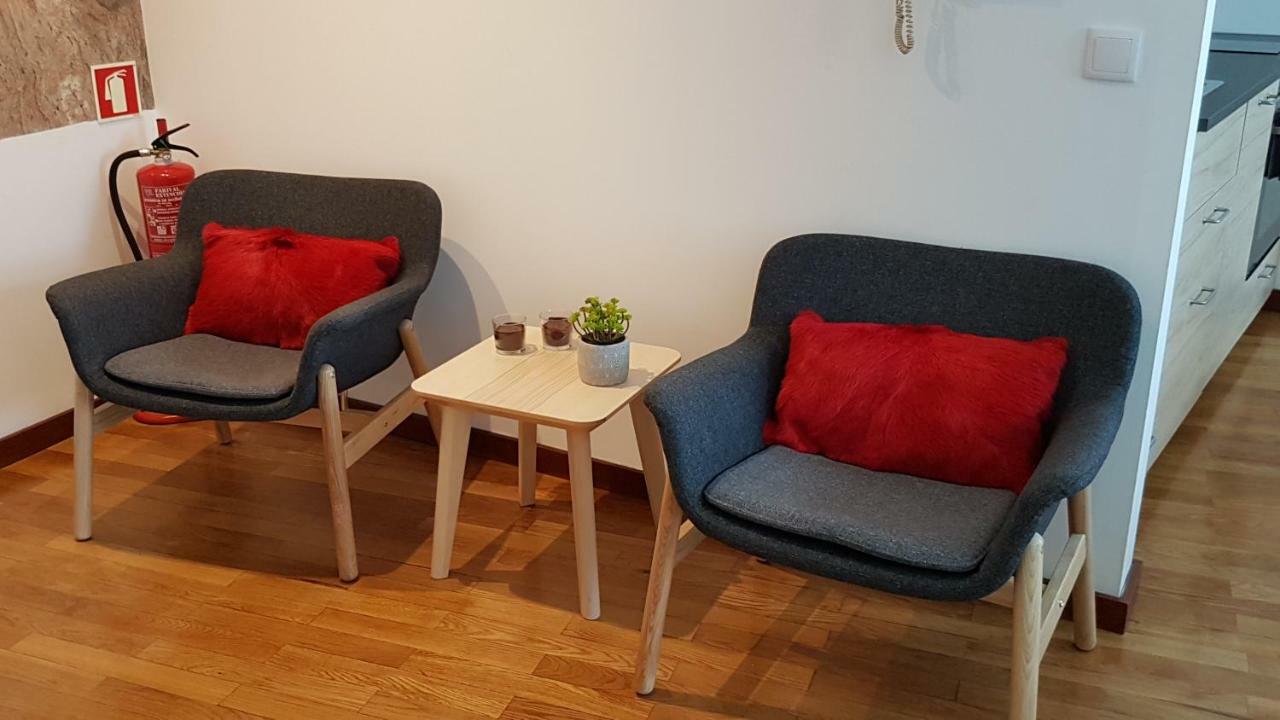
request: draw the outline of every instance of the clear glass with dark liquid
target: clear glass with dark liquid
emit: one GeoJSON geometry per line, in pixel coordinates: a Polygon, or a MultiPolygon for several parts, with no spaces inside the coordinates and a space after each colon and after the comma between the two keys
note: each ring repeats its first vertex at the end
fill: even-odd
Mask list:
{"type": "Polygon", "coordinates": [[[571,349],[571,343],[573,331],[569,318],[571,313],[564,311],[543,311],[540,316],[543,345],[544,349],[557,351],[571,349]]]}
{"type": "Polygon", "coordinates": [[[494,317],[492,321],[494,335],[495,347],[498,354],[509,355],[515,355],[522,354],[524,349],[526,317],[522,315],[502,314],[494,317]]]}

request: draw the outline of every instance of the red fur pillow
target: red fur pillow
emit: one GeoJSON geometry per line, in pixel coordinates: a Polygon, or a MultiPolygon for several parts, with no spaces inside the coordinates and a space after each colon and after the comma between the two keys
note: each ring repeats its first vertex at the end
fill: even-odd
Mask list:
{"type": "Polygon", "coordinates": [[[1067,340],[1053,337],[1022,341],[958,333],[941,326],[888,325],[868,323],[827,323],[814,311],[804,311],[792,323],[789,355],[774,418],[765,425],[764,441],[878,471],[899,473],[960,484],[1022,491],[1043,453],[1043,426],[1052,411],[1054,397],[1067,357],[1067,340]]]}
{"type": "Polygon", "coordinates": [[[227,228],[212,222],[203,227],[203,269],[194,304],[190,307],[184,333],[205,333],[243,342],[300,350],[312,325],[327,313],[386,287],[398,272],[401,257],[397,238],[389,237],[376,241],[335,238],[301,233],[285,228],[227,228]]]}

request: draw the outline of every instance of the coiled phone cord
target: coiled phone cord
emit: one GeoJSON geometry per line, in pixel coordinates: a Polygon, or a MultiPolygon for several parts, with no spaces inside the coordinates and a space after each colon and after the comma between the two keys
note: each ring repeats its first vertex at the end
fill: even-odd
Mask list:
{"type": "Polygon", "coordinates": [[[895,41],[900,52],[904,55],[909,54],[915,47],[914,29],[914,16],[912,4],[912,0],[896,0],[895,41]]]}

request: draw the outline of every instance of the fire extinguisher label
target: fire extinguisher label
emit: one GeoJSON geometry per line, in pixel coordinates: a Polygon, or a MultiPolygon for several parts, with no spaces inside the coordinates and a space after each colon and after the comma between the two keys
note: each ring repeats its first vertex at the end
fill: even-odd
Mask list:
{"type": "Polygon", "coordinates": [[[147,235],[149,253],[152,258],[170,252],[176,238],[179,211],[183,195],[190,182],[173,185],[140,187],[141,203],[147,235]]]}

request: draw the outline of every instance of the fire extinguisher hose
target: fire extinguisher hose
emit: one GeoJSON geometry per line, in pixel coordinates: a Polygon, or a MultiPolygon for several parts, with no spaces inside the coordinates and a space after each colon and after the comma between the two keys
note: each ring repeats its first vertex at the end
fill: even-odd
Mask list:
{"type": "Polygon", "coordinates": [[[135,261],[141,261],[143,256],[124,213],[117,184],[117,176],[119,168],[123,162],[130,159],[144,157],[149,153],[144,150],[132,150],[121,154],[114,159],[110,166],[109,173],[109,191],[113,208],[120,227],[135,261]]]}

